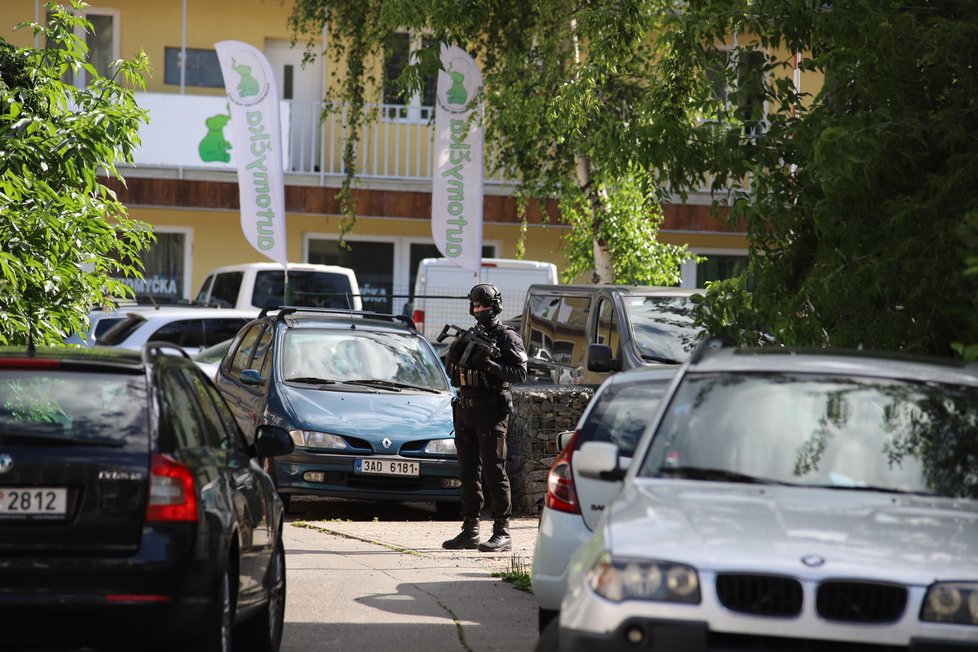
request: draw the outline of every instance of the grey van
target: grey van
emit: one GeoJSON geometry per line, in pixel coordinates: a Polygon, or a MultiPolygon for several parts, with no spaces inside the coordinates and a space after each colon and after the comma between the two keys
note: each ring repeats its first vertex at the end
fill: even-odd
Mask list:
{"type": "Polygon", "coordinates": [[[598,385],[615,372],[639,367],[677,365],[686,360],[700,338],[700,329],[693,325],[691,296],[705,292],[701,289],[647,286],[601,285],[533,285],[528,289],[523,316],[522,336],[528,355],[528,382],[598,385]]]}

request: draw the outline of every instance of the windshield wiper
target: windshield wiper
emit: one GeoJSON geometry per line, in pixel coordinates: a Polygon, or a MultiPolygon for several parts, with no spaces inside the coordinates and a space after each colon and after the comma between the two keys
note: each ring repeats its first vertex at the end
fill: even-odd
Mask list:
{"type": "Polygon", "coordinates": [[[343,384],[364,386],[385,389],[390,391],[399,392],[404,388],[413,388],[412,386],[398,383],[392,381],[388,381],[377,379],[357,379],[344,381],[343,384]]]}
{"type": "Polygon", "coordinates": [[[302,377],[287,378],[285,382],[294,382],[312,384],[321,384],[325,385],[337,383],[333,380],[315,377],[306,376],[302,377]]]}
{"type": "Polygon", "coordinates": [[[679,466],[677,467],[661,467],[655,477],[676,477],[687,479],[714,481],[722,481],[753,484],[778,485],[788,485],[792,484],[770,479],[752,476],[724,469],[689,466],[679,466]]]}
{"type": "Polygon", "coordinates": [[[908,495],[928,497],[937,497],[940,495],[934,492],[923,491],[905,490],[889,487],[869,485],[823,484],[815,485],[803,485],[801,486],[837,490],[846,490],[868,492],[875,492],[891,494],[908,495]]]}
{"type": "Polygon", "coordinates": [[[681,364],[681,361],[672,358],[661,356],[646,354],[641,354],[641,359],[656,362],[671,364],[681,364]]]}

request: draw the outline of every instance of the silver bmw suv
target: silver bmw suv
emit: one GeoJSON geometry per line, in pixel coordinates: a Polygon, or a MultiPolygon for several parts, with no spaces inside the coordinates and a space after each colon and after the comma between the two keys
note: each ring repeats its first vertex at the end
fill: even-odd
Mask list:
{"type": "Polygon", "coordinates": [[[682,367],[642,437],[627,471],[620,468],[616,446],[602,442],[587,443],[576,453],[575,465],[583,476],[606,481],[624,480],[621,492],[609,503],[592,536],[571,558],[556,636],[541,639],[541,648],[559,638],[559,650],[978,650],[978,371],[957,363],[877,353],[817,350],[709,348],[708,342],[682,367]]]}

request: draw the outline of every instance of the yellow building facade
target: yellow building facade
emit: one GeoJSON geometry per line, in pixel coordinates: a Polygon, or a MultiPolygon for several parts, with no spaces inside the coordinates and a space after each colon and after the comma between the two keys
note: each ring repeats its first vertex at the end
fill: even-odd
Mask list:
{"type": "MultiPolygon", "coordinates": [[[[324,57],[311,66],[302,66],[303,43],[292,47],[288,21],[292,3],[286,0],[106,0],[84,9],[97,32],[86,36],[95,68],[107,71],[110,61],[146,52],[154,67],[144,92],[137,93],[137,103],[149,111],[150,121],[140,132],[142,143],[133,165],[120,168],[127,185],[110,182],[128,208],[131,217],[152,224],[160,240],[145,259],[147,281],[136,289],[161,301],[192,299],[209,269],[224,265],[266,260],[241,234],[236,168],[219,144],[229,116],[214,44],[222,40],[243,41],[261,49],[274,67],[283,119],[287,249],[289,261],[337,264],[353,267],[359,279],[367,308],[399,311],[410,296],[419,259],[438,255],[431,232],[431,108],[420,99],[378,106],[383,118],[366,128],[358,156],[361,183],[358,192],[358,218],[343,247],[339,243],[340,208],[336,196],[343,177],[340,155],[341,114],[320,122],[320,100],[331,77],[324,57]]],[[[740,263],[746,254],[746,239],[709,215],[707,197],[693,195],[685,205],[668,205],[660,240],[685,245],[719,265],[740,263]]],[[[515,258],[522,230],[510,184],[487,178],[484,190],[484,257],[515,258]]],[[[567,227],[545,221],[539,211],[530,211],[523,258],[553,262],[561,271],[567,262],[561,250],[567,227]]],[[[4,0],[0,5],[0,35],[15,46],[41,46],[28,29],[13,31],[15,23],[46,20],[44,3],[37,0],[4,0]]],[[[703,269],[690,262],[683,270],[683,286],[703,285],[703,269]]]]}

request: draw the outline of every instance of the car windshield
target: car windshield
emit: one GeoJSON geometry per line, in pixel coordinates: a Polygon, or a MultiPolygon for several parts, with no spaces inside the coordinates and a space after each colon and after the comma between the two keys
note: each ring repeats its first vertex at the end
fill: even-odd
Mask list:
{"type": "Polygon", "coordinates": [[[610,442],[616,444],[622,455],[629,456],[633,454],[636,444],[657,407],[660,399],[667,385],[667,379],[655,382],[642,382],[610,384],[596,398],[581,429],[579,444],[592,441],[610,442]]]}
{"type": "Polygon", "coordinates": [[[692,477],[724,481],[724,475],[760,481],[841,488],[936,494],[944,496],[978,497],[978,479],[974,462],[978,457],[978,388],[965,386],[907,382],[889,379],[803,374],[735,374],[689,375],[672,399],[638,474],[645,477],[692,477]]]}
{"type": "Polygon", "coordinates": [[[624,303],[631,324],[636,346],[640,355],[645,359],[652,361],[680,363],[686,361],[699,340],[700,329],[693,325],[692,301],[687,296],[625,296],[624,303]]]}
{"type": "Polygon", "coordinates": [[[139,442],[145,448],[148,429],[147,383],[141,374],[122,375],[118,374],[82,373],[54,369],[32,370],[28,373],[17,369],[0,370],[0,444],[45,443],[53,445],[85,444],[119,446],[139,442]]]}
{"type": "Polygon", "coordinates": [[[327,381],[334,383],[376,381],[396,384],[404,388],[414,387],[426,390],[449,391],[442,364],[421,338],[404,334],[358,330],[326,331],[294,330],[286,333],[280,358],[280,372],[285,380],[302,379],[306,382],[327,381]]]}

